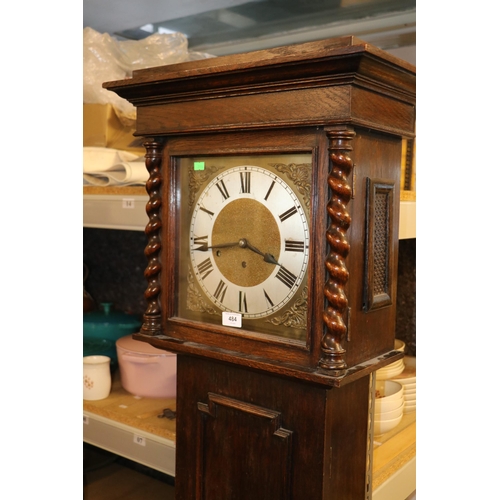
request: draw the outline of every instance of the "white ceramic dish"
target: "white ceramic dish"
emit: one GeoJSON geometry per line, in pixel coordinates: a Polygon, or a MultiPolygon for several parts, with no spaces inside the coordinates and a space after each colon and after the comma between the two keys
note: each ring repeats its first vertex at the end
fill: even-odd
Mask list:
{"type": "Polygon", "coordinates": [[[409,404],[411,405],[406,405],[405,403],[405,407],[403,411],[404,414],[409,413],[416,411],[416,403],[415,405],[409,404]]]}
{"type": "Polygon", "coordinates": [[[374,419],[374,435],[379,436],[383,434],[388,432],[396,427],[402,420],[403,414],[400,415],[400,416],[394,419],[381,421],[374,419]]]}
{"type": "Polygon", "coordinates": [[[381,381],[383,382],[376,381],[376,401],[379,399],[383,399],[386,401],[390,399],[400,399],[403,394],[403,389],[402,385],[396,382],[387,380],[389,381],[381,381]]]}
{"type": "Polygon", "coordinates": [[[402,352],[404,352],[405,346],[405,342],[401,340],[397,339],[395,339],[395,347],[394,345],[395,350],[402,352]]]}
{"type": "Polygon", "coordinates": [[[378,413],[390,411],[399,408],[404,401],[402,385],[392,381],[376,381],[376,394],[374,406],[374,411],[378,413]]]}
{"type": "Polygon", "coordinates": [[[407,389],[403,388],[403,392],[405,397],[408,396],[417,394],[416,393],[416,388],[414,389],[407,389]]]}
{"type": "Polygon", "coordinates": [[[393,410],[388,411],[380,412],[375,411],[374,415],[374,419],[377,420],[381,421],[386,420],[391,420],[398,417],[399,416],[403,413],[405,402],[404,404],[404,400],[401,405],[397,408],[393,410]]]}
{"type": "Polygon", "coordinates": [[[397,381],[403,384],[407,384],[416,383],[416,357],[406,356],[404,358],[404,370],[398,375],[392,378],[397,381]]]}
{"type": "Polygon", "coordinates": [[[399,379],[396,379],[398,380],[392,379],[402,384],[404,390],[411,390],[416,389],[416,382],[407,383],[403,380],[399,379]]]}
{"type": "Polygon", "coordinates": [[[377,370],[376,375],[377,380],[382,381],[392,379],[390,380],[394,380],[404,369],[404,365],[395,369],[387,370],[377,370]]]}
{"type": "Polygon", "coordinates": [[[406,401],[401,397],[401,399],[389,400],[385,401],[384,399],[380,399],[375,401],[375,405],[374,410],[378,413],[390,411],[402,406],[400,405],[406,401]]]}
{"type": "Polygon", "coordinates": [[[390,371],[396,368],[400,368],[402,365],[404,368],[404,361],[405,360],[401,359],[399,360],[398,360],[377,370],[379,372],[390,371]]]}

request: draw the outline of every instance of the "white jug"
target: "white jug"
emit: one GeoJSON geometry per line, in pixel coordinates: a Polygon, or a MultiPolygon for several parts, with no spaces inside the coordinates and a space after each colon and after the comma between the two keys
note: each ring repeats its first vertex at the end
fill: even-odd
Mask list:
{"type": "Polygon", "coordinates": [[[101,355],[83,356],[83,399],[88,400],[99,400],[107,398],[110,394],[111,386],[110,357],[101,355]]]}

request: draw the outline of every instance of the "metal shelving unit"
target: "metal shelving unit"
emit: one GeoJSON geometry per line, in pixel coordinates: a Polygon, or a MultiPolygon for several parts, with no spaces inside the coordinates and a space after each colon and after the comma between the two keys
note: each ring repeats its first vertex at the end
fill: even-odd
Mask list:
{"type": "MultiPolygon", "coordinates": [[[[95,228],[144,231],[145,227],[148,222],[148,218],[145,209],[148,199],[148,195],[128,195],[112,194],[108,195],[94,194],[83,194],[83,227],[95,228]]],[[[416,201],[401,201],[400,208],[400,239],[416,238],[416,201]]]]}

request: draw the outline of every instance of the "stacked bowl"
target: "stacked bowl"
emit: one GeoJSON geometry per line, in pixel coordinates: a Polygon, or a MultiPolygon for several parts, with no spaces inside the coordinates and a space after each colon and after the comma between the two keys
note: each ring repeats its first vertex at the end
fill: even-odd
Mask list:
{"type": "MultiPolygon", "coordinates": [[[[404,371],[405,367],[404,360],[400,358],[400,360],[390,364],[376,371],[376,377],[378,381],[385,380],[394,379],[404,371]]],[[[399,339],[395,339],[395,344],[394,349],[403,353],[405,348],[405,343],[399,339]]]]}
{"type": "Polygon", "coordinates": [[[384,380],[380,381],[376,381],[376,389],[374,415],[374,435],[379,436],[391,430],[401,422],[403,415],[405,404],[403,390],[403,386],[398,382],[390,380],[384,380]]]}
{"type": "Polygon", "coordinates": [[[405,356],[404,360],[405,366],[404,370],[396,377],[391,380],[401,384],[403,388],[403,393],[405,404],[404,413],[410,413],[416,410],[416,357],[409,356],[405,356]]]}

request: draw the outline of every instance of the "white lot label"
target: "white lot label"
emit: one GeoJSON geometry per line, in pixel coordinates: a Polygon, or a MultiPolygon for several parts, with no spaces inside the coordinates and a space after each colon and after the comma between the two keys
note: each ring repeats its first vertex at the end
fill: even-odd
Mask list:
{"type": "Polygon", "coordinates": [[[222,315],[222,324],[225,326],[229,326],[241,328],[242,324],[242,318],[241,314],[232,312],[223,312],[222,315]]]}

